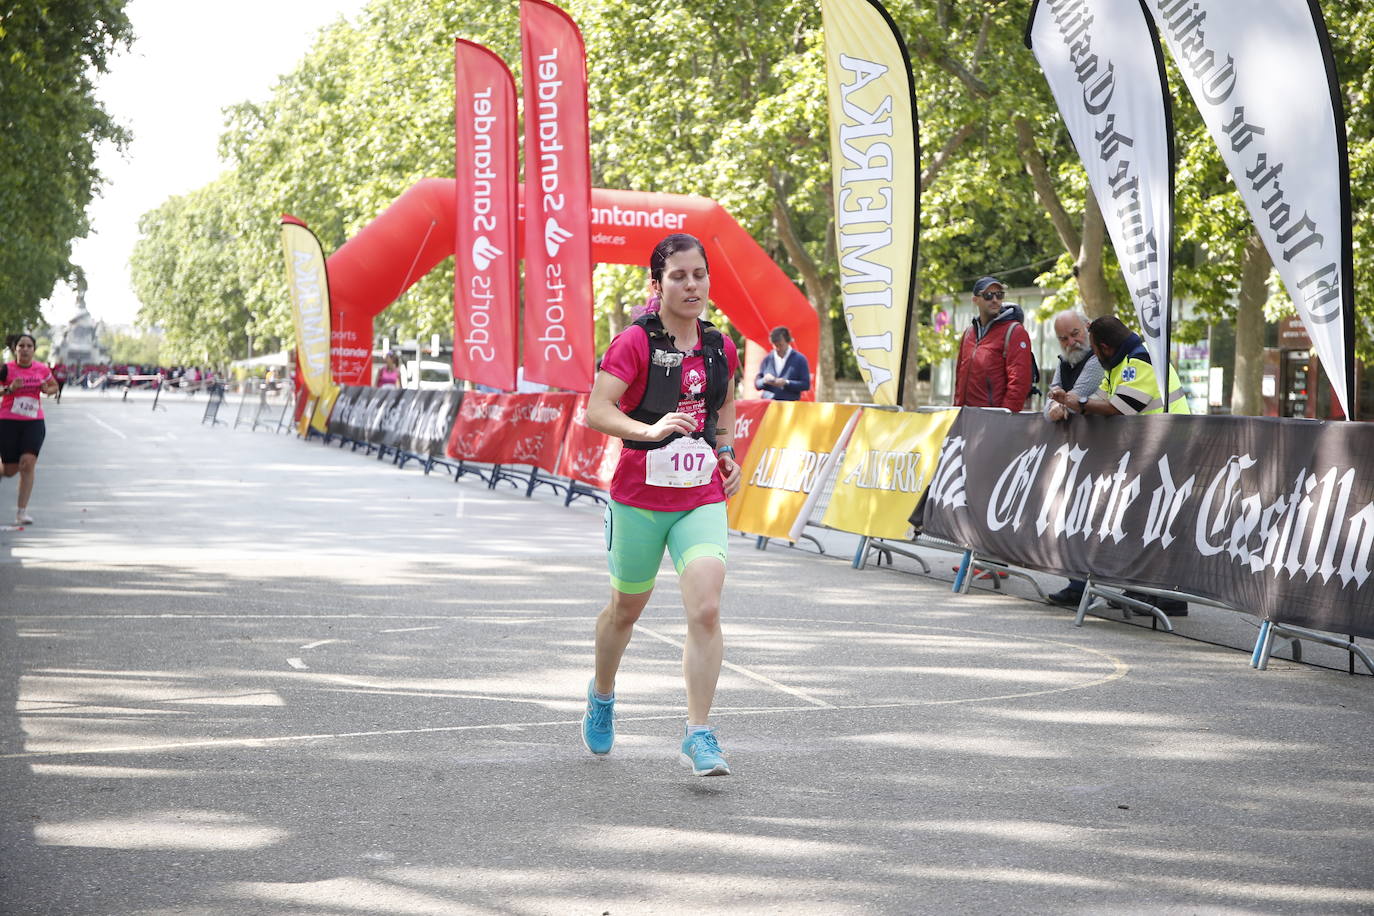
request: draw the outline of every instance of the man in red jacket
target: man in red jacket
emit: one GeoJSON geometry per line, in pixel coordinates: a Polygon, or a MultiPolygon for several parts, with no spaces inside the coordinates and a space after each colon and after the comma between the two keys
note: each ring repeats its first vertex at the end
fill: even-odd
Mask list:
{"type": "Polygon", "coordinates": [[[1002,282],[991,276],[980,278],[973,286],[973,302],[979,313],[962,339],[956,374],[954,406],[999,407],[1015,412],[1023,409],[1035,381],[1030,338],[1022,323],[1024,315],[1019,307],[1004,303],[1005,290],[1002,282]]]}

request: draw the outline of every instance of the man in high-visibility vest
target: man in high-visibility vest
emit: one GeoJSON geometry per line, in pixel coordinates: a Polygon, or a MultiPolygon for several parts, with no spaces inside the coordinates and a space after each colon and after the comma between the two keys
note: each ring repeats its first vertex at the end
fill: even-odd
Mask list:
{"type": "MultiPolygon", "coordinates": [[[[1165,398],[1158,383],[1158,375],[1143,341],[1114,316],[1105,316],[1094,320],[1089,326],[1089,337],[1093,351],[1105,372],[1100,389],[1090,397],[1065,392],[1062,388],[1053,388],[1049,396],[1071,412],[1106,416],[1156,414],[1165,412],[1165,398]]],[[[1168,368],[1168,413],[1189,414],[1186,395],[1171,364],[1168,368]]]]}
{"type": "MultiPolygon", "coordinates": [[[[1105,372],[1100,388],[1090,398],[1055,387],[1049,396],[1071,412],[1104,416],[1157,414],[1165,412],[1166,395],[1160,391],[1157,373],[1142,339],[1112,315],[1094,319],[1088,327],[1089,338],[1094,353],[1105,372]]],[[[1125,595],[1154,605],[1169,616],[1187,616],[1187,603],[1177,599],[1152,596],[1127,590],[1125,595]]],[[[1189,414],[1186,397],[1174,368],[1170,364],[1167,368],[1169,384],[1167,413],[1189,414]]]]}

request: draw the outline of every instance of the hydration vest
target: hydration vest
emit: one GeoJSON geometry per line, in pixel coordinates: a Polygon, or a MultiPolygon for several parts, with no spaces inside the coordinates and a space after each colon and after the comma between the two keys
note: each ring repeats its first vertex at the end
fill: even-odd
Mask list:
{"type": "MultiPolygon", "coordinates": [[[[651,313],[641,317],[633,323],[643,328],[648,336],[649,354],[646,387],[640,403],[626,414],[631,418],[649,424],[655,423],[668,413],[677,411],[681,397],[682,367],[686,354],[679,351],[670,338],[659,317],[651,313]]],[[[708,322],[698,319],[698,347],[704,361],[706,377],[705,406],[707,411],[703,430],[692,434],[693,438],[705,438],[714,451],[719,410],[725,401],[730,385],[728,361],[721,332],[708,322]]],[[[676,433],[660,441],[623,440],[624,447],[644,451],[661,448],[683,434],[676,433]]]]}

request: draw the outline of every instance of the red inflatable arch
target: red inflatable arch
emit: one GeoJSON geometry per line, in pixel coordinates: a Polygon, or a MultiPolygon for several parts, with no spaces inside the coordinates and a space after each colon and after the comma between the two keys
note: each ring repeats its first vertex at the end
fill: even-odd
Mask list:
{"type": "MultiPolygon", "coordinates": [[[[655,242],[675,230],[690,233],[704,242],[711,268],[711,299],[745,337],[767,348],[770,327],[784,324],[792,330],[795,345],[816,367],[819,332],[818,316],[800,291],[754,240],[717,202],[698,196],[600,189],[592,190],[593,256],[597,262],[645,265],[655,242]]],[[[333,349],[335,379],[341,384],[371,384],[373,319],[435,265],[452,255],[455,232],[455,181],[431,178],[418,182],[327,259],[334,335],[333,349]]]]}

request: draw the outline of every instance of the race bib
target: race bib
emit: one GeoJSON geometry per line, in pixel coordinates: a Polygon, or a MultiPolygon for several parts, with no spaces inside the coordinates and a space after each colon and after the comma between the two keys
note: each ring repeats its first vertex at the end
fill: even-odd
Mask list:
{"type": "Polygon", "coordinates": [[[650,485],[663,487],[688,488],[701,486],[710,482],[716,466],[716,458],[710,446],[705,440],[686,437],[681,437],[661,448],[648,451],[646,459],[646,482],[650,485]]]}
{"type": "Polygon", "coordinates": [[[39,399],[30,397],[20,397],[16,396],[13,401],[10,410],[15,415],[32,419],[36,419],[38,415],[40,403],[39,399]]]}

